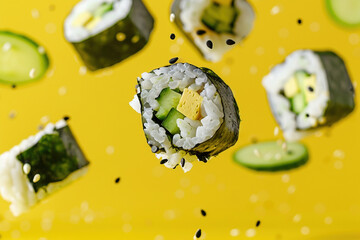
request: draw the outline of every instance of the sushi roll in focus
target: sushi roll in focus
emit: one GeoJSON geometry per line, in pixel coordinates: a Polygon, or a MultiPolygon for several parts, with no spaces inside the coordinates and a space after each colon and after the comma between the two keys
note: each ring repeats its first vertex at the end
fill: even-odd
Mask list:
{"type": "Polygon", "coordinates": [[[11,203],[10,209],[16,217],[26,211],[48,195],[74,181],[86,173],[89,163],[81,150],[65,120],[61,120],[55,124],[49,124],[41,131],[35,135],[23,140],[19,145],[12,148],[11,150],[0,155],[0,191],[3,198],[11,203]]]}
{"type": "Polygon", "coordinates": [[[268,75],[264,77],[263,82],[273,114],[284,133],[284,137],[290,141],[298,140],[311,131],[322,126],[330,126],[345,117],[353,111],[355,106],[354,97],[354,88],[350,79],[344,62],[339,56],[334,53],[329,51],[321,52],[317,52],[309,50],[298,50],[291,54],[286,58],[285,62],[274,67],[268,75]]]}
{"type": "Polygon", "coordinates": [[[238,139],[240,120],[238,107],[231,90],[212,70],[205,68],[199,68],[187,63],[179,63],[159,68],[152,71],[143,73],[138,79],[137,93],[130,105],[142,115],[143,128],[150,148],[167,168],[176,168],[179,164],[186,173],[192,168],[192,162],[197,160],[207,162],[210,157],[217,155],[235,144],[238,139]]]}
{"type": "Polygon", "coordinates": [[[89,70],[93,71],[111,66],[120,62],[139,51],[147,44],[154,25],[154,19],[148,11],[141,0],[83,0],[75,6],[70,14],[65,21],[64,26],[65,37],[74,47],[89,70]]]}
{"type": "Polygon", "coordinates": [[[172,6],[172,16],[176,16],[174,20],[176,24],[202,54],[206,60],[214,62],[220,61],[225,53],[234,47],[234,44],[240,42],[249,34],[253,27],[253,23],[255,18],[255,14],[250,4],[245,0],[222,0],[218,1],[206,0],[175,0],[172,6]]]}

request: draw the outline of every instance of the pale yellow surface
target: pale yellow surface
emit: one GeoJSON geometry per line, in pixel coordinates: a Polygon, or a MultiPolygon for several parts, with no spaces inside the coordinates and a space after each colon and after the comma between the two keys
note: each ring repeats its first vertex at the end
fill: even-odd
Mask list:
{"type": "Polygon", "coordinates": [[[177,107],[177,110],[187,117],[193,120],[198,120],[201,115],[201,104],[203,99],[202,98],[197,92],[186,88],[182,94],[181,98],[177,107]]]}
{"type": "Polygon", "coordinates": [[[256,173],[240,167],[232,161],[232,153],[253,138],[264,140],[275,138],[273,133],[276,125],[269,108],[261,80],[271,67],[280,62],[292,51],[303,48],[330,49],[339,53],[346,62],[354,83],[360,79],[360,32],[341,29],[327,16],[323,2],[319,0],[252,0],[257,16],[254,29],[244,43],[234,48],[219,64],[206,63],[175,26],[169,22],[170,0],[145,0],[147,5],[157,21],[151,40],[144,50],[122,63],[107,70],[94,73],[85,73],[83,66],[71,45],[64,40],[62,23],[76,1],[34,0],[2,1],[0,5],[0,28],[25,33],[43,44],[49,53],[52,63],[48,76],[39,82],[13,89],[7,86],[0,85],[0,152],[5,151],[35,132],[46,115],[53,122],[68,114],[71,118],[70,124],[79,142],[92,164],[89,173],[83,178],[55,194],[29,212],[17,218],[12,218],[8,211],[8,203],[0,201],[1,216],[0,232],[4,239],[62,240],[66,239],[177,240],[192,239],[197,229],[201,227],[208,240],[247,239],[246,233],[251,234],[257,220],[262,222],[253,239],[313,239],[317,236],[337,234],[333,239],[346,240],[344,236],[360,232],[360,170],[359,152],[360,114],[358,110],[329,130],[321,131],[322,136],[307,137],[304,141],[310,148],[311,159],[308,165],[300,169],[283,173],[256,173]],[[130,108],[128,103],[133,97],[136,78],[143,72],[168,64],[168,60],[176,56],[195,65],[209,67],[221,76],[232,88],[240,109],[242,121],[239,141],[236,145],[207,164],[196,163],[190,173],[184,174],[180,169],[170,170],[163,167],[148,148],[141,127],[140,116],[130,108]],[[209,215],[205,218],[200,215],[200,208],[205,209],[209,215]],[[174,31],[177,40],[172,41],[168,36],[174,31]],[[118,177],[122,177],[119,185],[113,182],[118,177]],[[300,26],[297,22],[298,17],[304,21],[300,26]],[[10,114],[16,117],[10,120],[10,114]]]}

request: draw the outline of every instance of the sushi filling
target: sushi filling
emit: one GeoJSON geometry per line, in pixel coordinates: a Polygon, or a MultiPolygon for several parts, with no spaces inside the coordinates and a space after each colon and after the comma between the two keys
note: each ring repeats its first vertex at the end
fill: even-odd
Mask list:
{"type": "Polygon", "coordinates": [[[48,195],[76,180],[87,172],[87,166],[89,163],[85,158],[74,139],[67,125],[66,121],[62,120],[54,124],[48,124],[43,131],[22,141],[19,145],[12,148],[11,150],[0,155],[0,191],[3,198],[11,203],[10,208],[15,217],[26,211],[48,195]]]}
{"type": "Polygon", "coordinates": [[[72,12],[69,16],[65,21],[65,35],[67,39],[71,42],[80,42],[105,30],[109,28],[115,24],[120,24],[122,19],[126,18],[130,11],[132,4],[132,0],[84,0],[77,4],[74,8],[72,12]]]}
{"type": "MultiPolygon", "coordinates": [[[[168,67],[163,67],[152,72],[148,73],[143,73],[141,78],[138,79],[139,83],[138,95],[143,109],[143,114],[144,130],[149,144],[152,148],[156,146],[156,151],[158,159],[167,159],[165,166],[169,168],[173,168],[181,163],[184,171],[189,171],[192,166],[191,161],[198,160],[195,155],[191,155],[187,152],[199,144],[204,142],[212,137],[222,124],[224,116],[222,103],[220,96],[215,87],[201,70],[188,64],[179,63],[168,67]]],[[[137,100],[137,95],[131,104],[135,109],[137,100]]]]}
{"type": "Polygon", "coordinates": [[[305,130],[310,130],[324,124],[326,120],[324,116],[329,103],[329,94],[326,73],[319,57],[313,52],[309,50],[299,50],[288,56],[283,64],[280,64],[273,68],[270,74],[264,77],[263,84],[268,94],[269,101],[275,116],[284,133],[285,138],[290,141],[298,140],[306,134],[305,130]]]}
{"type": "Polygon", "coordinates": [[[207,60],[215,62],[221,60],[223,54],[233,47],[233,46],[226,44],[227,40],[230,39],[235,43],[240,42],[243,38],[249,34],[253,26],[255,15],[251,6],[244,0],[235,0],[225,3],[221,3],[209,0],[200,0],[196,1],[190,0],[180,0],[179,7],[180,11],[179,18],[184,32],[187,33],[194,43],[203,54],[207,60]],[[211,50],[206,43],[210,40],[214,46],[211,50]]]}

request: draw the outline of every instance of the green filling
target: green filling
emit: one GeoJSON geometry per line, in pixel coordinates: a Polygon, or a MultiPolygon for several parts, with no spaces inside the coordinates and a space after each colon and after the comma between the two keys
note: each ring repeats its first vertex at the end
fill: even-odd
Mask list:
{"type": "Polygon", "coordinates": [[[113,3],[104,3],[106,2],[103,3],[94,11],[93,16],[96,17],[101,17],[105,15],[107,13],[113,10],[113,3]]]}
{"type": "Polygon", "coordinates": [[[218,33],[228,33],[233,34],[233,30],[235,22],[239,14],[239,11],[233,6],[222,5],[214,2],[213,2],[208,6],[206,7],[202,15],[201,21],[202,21],[204,25],[205,25],[212,30],[218,33]]]}
{"type": "Polygon", "coordinates": [[[166,118],[162,123],[162,126],[167,130],[173,135],[180,133],[180,130],[178,126],[177,125],[177,119],[184,119],[185,117],[185,116],[174,108],[172,108],[166,118]]]}
{"type": "Polygon", "coordinates": [[[43,136],[36,145],[18,155],[17,158],[24,164],[28,163],[31,167],[31,172],[27,175],[29,180],[32,184],[36,193],[41,187],[46,187],[49,183],[62,181],[74,171],[78,170],[78,162],[76,157],[70,156],[67,152],[66,147],[60,137],[58,132],[52,134],[48,134],[43,136]],[[33,179],[36,174],[40,174],[40,180],[34,184],[33,179]]]}
{"type": "Polygon", "coordinates": [[[171,88],[167,88],[161,91],[159,98],[158,96],[157,100],[159,103],[160,107],[156,115],[157,118],[162,121],[166,118],[172,108],[176,108],[179,103],[181,96],[181,94],[170,89],[171,88]]]}

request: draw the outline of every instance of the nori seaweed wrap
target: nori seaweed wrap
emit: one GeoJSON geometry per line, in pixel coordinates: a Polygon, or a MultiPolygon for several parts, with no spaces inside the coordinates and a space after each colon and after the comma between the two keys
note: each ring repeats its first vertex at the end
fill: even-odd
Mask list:
{"type": "Polygon", "coordinates": [[[143,126],[146,138],[151,149],[166,167],[174,168],[179,164],[185,172],[191,169],[193,161],[197,160],[205,162],[234,145],[238,141],[240,120],[238,107],[230,87],[217,75],[210,69],[196,67],[187,63],[178,63],[174,65],[163,67],[144,74],[138,80],[137,93],[130,105],[141,114],[143,126]]]}
{"type": "Polygon", "coordinates": [[[73,181],[86,173],[89,163],[81,150],[65,120],[61,120],[55,124],[48,124],[45,129],[27,139],[22,141],[20,145],[13,147],[10,151],[3,153],[0,157],[0,186],[2,197],[6,200],[11,202],[10,208],[14,215],[19,215],[27,210],[43,198],[73,181]]]}
{"type": "Polygon", "coordinates": [[[270,74],[264,77],[263,82],[273,114],[284,133],[285,138],[290,141],[297,140],[314,130],[324,126],[331,126],[352,112],[355,107],[354,94],[354,88],[351,81],[344,62],[338,55],[330,51],[322,51],[300,50],[294,52],[286,58],[285,62],[274,67],[270,74]]]}
{"type": "Polygon", "coordinates": [[[64,25],[66,38],[74,47],[89,70],[93,71],[111,66],[120,62],[139,51],[146,45],[149,40],[154,24],[154,20],[141,0],[112,0],[108,1],[102,0],[83,0],[75,6],[73,10],[67,18],[64,25]]]}

